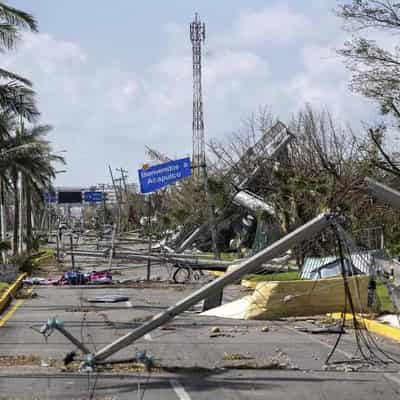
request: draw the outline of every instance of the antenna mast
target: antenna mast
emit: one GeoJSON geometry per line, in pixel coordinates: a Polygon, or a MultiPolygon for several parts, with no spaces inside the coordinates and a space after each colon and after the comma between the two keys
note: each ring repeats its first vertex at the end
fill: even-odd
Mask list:
{"type": "Polygon", "coordinates": [[[201,169],[205,167],[205,147],[204,122],[202,92],[202,44],[205,39],[205,24],[201,22],[197,13],[195,15],[195,20],[190,25],[190,38],[192,43],[193,55],[193,135],[192,139],[193,148],[192,163],[194,176],[195,175],[199,177],[201,169]]]}

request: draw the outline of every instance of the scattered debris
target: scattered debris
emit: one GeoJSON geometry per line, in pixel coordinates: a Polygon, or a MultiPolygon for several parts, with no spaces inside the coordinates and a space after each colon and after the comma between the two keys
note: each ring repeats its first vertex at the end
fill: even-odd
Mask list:
{"type": "Polygon", "coordinates": [[[211,333],[209,337],[211,338],[222,337],[234,337],[234,335],[233,334],[225,333],[224,333],[220,332],[222,333],[216,333],[212,334],[211,333]]]}
{"type": "Polygon", "coordinates": [[[89,279],[87,278],[90,278],[86,275],[78,271],[69,271],[64,274],[63,278],[63,281],[59,283],[61,284],[78,285],[82,285],[87,283],[89,279]]]}
{"type": "Polygon", "coordinates": [[[23,289],[21,290],[14,295],[15,299],[24,299],[35,298],[39,295],[36,292],[30,291],[23,289]]]}
{"type": "Polygon", "coordinates": [[[39,277],[29,277],[25,279],[24,278],[23,283],[29,285],[33,285],[46,284],[44,283],[48,280],[47,279],[39,277]]]}
{"type": "Polygon", "coordinates": [[[98,272],[94,271],[90,273],[83,273],[79,271],[66,271],[62,276],[57,278],[55,277],[46,278],[38,277],[29,277],[24,279],[23,283],[27,285],[44,285],[49,286],[53,285],[57,286],[70,285],[83,285],[87,284],[92,285],[113,284],[112,273],[109,271],[98,272]]]}
{"type": "Polygon", "coordinates": [[[160,330],[167,331],[176,331],[176,327],[170,325],[166,325],[161,327],[160,326],[160,330]]]}
{"type": "Polygon", "coordinates": [[[66,355],[63,360],[64,365],[66,366],[70,364],[74,361],[76,356],[76,352],[74,351],[71,352],[66,354],[66,355]]]}
{"type": "Polygon", "coordinates": [[[288,295],[284,297],[283,302],[286,303],[294,299],[294,295],[288,295]]]}
{"type": "Polygon", "coordinates": [[[337,334],[341,333],[342,334],[346,333],[343,326],[339,325],[333,325],[335,326],[319,327],[315,328],[303,327],[297,327],[297,331],[298,330],[302,332],[314,334],[337,334]]]}
{"type": "Polygon", "coordinates": [[[130,322],[133,323],[143,323],[148,321],[152,319],[153,317],[153,315],[145,315],[147,316],[133,318],[130,322]]]}
{"type": "Polygon", "coordinates": [[[94,312],[98,310],[94,307],[88,307],[74,306],[76,307],[71,306],[73,307],[68,307],[63,311],[68,312],[79,312],[83,313],[94,312]]]}
{"type": "Polygon", "coordinates": [[[261,332],[269,332],[270,330],[271,329],[267,326],[265,326],[261,328],[261,332]]]}
{"type": "Polygon", "coordinates": [[[400,328],[400,316],[395,314],[386,314],[388,315],[384,315],[377,318],[378,321],[382,323],[387,324],[393,327],[400,328]]]}
{"type": "Polygon", "coordinates": [[[255,358],[253,357],[248,355],[244,355],[239,353],[226,353],[225,351],[223,358],[224,361],[244,360],[250,360],[255,358]]]}
{"type": "Polygon", "coordinates": [[[323,368],[324,371],[328,371],[345,372],[347,373],[356,372],[364,368],[366,368],[370,367],[370,364],[363,362],[358,361],[358,362],[350,364],[350,362],[342,363],[339,365],[333,363],[333,364],[324,365],[323,368]]]}
{"type": "Polygon", "coordinates": [[[260,370],[284,370],[282,369],[291,370],[298,370],[298,367],[289,363],[280,361],[276,359],[272,359],[268,362],[264,363],[259,363],[254,361],[240,362],[236,362],[234,361],[230,363],[224,363],[223,367],[228,369],[232,369],[253,370],[251,369],[260,370]]]}
{"type": "Polygon", "coordinates": [[[89,298],[85,301],[92,303],[108,303],[125,302],[129,300],[129,298],[128,296],[118,295],[106,295],[102,296],[98,296],[93,298],[89,298]]]}
{"type": "Polygon", "coordinates": [[[112,274],[110,271],[98,272],[94,271],[90,274],[89,283],[92,284],[111,284],[112,282],[112,274]]]}
{"type": "Polygon", "coordinates": [[[0,367],[19,366],[40,366],[42,361],[41,357],[37,355],[19,355],[15,356],[0,356],[0,367]]]}

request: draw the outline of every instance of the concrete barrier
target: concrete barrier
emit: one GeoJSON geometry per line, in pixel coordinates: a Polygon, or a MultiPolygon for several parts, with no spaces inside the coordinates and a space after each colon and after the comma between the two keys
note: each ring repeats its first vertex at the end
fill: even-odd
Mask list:
{"type": "MultiPolygon", "coordinates": [[[[256,319],[263,320],[294,316],[307,316],[338,312],[343,312],[347,306],[346,311],[350,311],[350,307],[345,298],[344,283],[342,278],[333,278],[314,281],[305,280],[265,282],[257,283],[253,294],[203,313],[203,315],[209,315],[229,318],[246,319],[256,319]]],[[[356,312],[368,312],[368,290],[369,276],[348,277],[349,285],[356,312]]]]}
{"type": "Polygon", "coordinates": [[[8,287],[6,290],[0,298],[0,314],[4,313],[3,312],[8,306],[14,296],[21,286],[22,286],[23,282],[27,275],[28,274],[24,273],[20,275],[19,275],[15,282],[8,287]]]}
{"type": "MultiPolygon", "coordinates": [[[[385,337],[396,341],[400,343],[400,328],[393,327],[389,325],[370,319],[360,315],[356,315],[356,319],[362,323],[368,331],[385,337]]],[[[342,319],[342,313],[334,313],[332,314],[328,314],[329,317],[335,319],[342,319]]],[[[345,314],[346,321],[353,322],[353,314],[345,314]]]]}

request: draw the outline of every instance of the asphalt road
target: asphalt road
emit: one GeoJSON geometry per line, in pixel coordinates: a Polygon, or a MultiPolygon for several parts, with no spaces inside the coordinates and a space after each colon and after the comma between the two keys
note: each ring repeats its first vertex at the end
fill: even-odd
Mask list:
{"type": "MultiPolygon", "coordinates": [[[[65,321],[65,327],[94,351],[118,338],[151,316],[163,310],[195,289],[193,285],[169,285],[158,282],[148,287],[137,288],[89,287],[34,287],[36,297],[19,300],[18,307],[0,331],[0,399],[178,399],[182,400],[219,399],[364,399],[398,399],[400,394],[400,369],[398,364],[378,365],[365,365],[349,361],[356,351],[354,336],[350,332],[344,335],[334,358],[338,363],[326,369],[323,364],[336,339],[336,334],[314,335],[298,331],[299,326],[312,326],[311,321],[300,320],[268,321],[241,321],[199,316],[197,307],[172,321],[166,328],[157,330],[115,355],[114,359],[132,357],[139,351],[150,351],[162,368],[151,372],[131,372],[123,370],[108,370],[91,374],[61,371],[61,359],[75,347],[58,332],[53,333],[46,342],[36,330],[50,317],[57,316],[65,321]],[[105,294],[121,294],[129,296],[129,302],[111,304],[89,304],[87,298],[105,294]],[[211,333],[213,326],[221,330],[217,335],[211,333]],[[265,326],[269,326],[269,332],[262,332],[265,326]]],[[[376,337],[381,348],[400,355],[399,345],[376,337]]],[[[234,286],[225,292],[225,299],[232,299],[243,295],[239,286],[234,286]]],[[[134,271],[139,276],[144,273],[144,269],[134,271]]]]}

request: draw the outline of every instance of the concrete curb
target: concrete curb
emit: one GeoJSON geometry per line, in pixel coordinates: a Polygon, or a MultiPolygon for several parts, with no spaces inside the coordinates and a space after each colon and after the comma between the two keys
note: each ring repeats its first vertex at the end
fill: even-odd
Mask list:
{"type": "Polygon", "coordinates": [[[1,315],[8,306],[18,290],[22,286],[23,282],[27,275],[28,274],[24,273],[19,275],[15,282],[8,288],[0,298],[0,313],[1,315]]]}
{"type": "MultiPolygon", "coordinates": [[[[371,332],[380,335],[398,342],[400,342],[400,328],[393,327],[389,325],[357,315],[357,320],[364,323],[365,327],[371,332]]],[[[328,316],[334,319],[342,319],[342,313],[335,313],[333,314],[328,314],[328,316]]],[[[345,314],[346,320],[352,320],[353,318],[352,314],[345,314]]]]}

